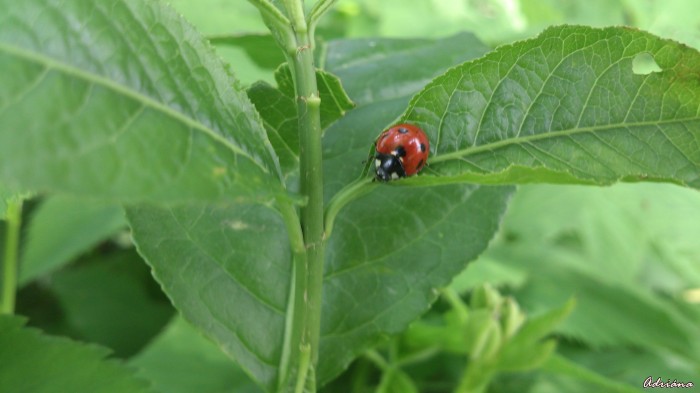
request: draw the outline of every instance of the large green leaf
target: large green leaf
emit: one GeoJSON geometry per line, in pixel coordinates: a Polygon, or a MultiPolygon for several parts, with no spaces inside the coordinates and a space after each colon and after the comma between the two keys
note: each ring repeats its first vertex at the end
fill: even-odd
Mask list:
{"type": "Polygon", "coordinates": [[[358,354],[382,337],[402,331],[412,321],[427,310],[437,295],[437,288],[444,286],[472,260],[485,249],[498,226],[512,188],[468,185],[452,185],[409,190],[401,187],[378,187],[373,192],[351,204],[338,215],[333,234],[328,243],[323,299],[324,303],[321,339],[321,355],[324,360],[319,363],[319,377],[324,382],[335,376],[358,354]]]}
{"type": "Polygon", "coordinates": [[[236,198],[240,200],[268,199],[282,192],[276,159],[255,110],[222,63],[195,30],[164,3],[139,0],[93,2],[85,0],[33,0],[22,2],[0,0],[0,62],[2,66],[0,98],[0,180],[12,187],[61,191],[132,200],[150,199],[171,201],[176,200],[236,198]]]}
{"type": "Polygon", "coordinates": [[[151,392],[145,381],[135,378],[132,372],[114,360],[104,359],[109,351],[100,347],[78,343],[62,338],[56,338],[44,335],[35,329],[23,327],[24,320],[14,316],[0,315],[0,387],[0,391],[11,392],[53,393],[58,392],[93,393],[130,393],[151,392]]]}
{"type": "Polygon", "coordinates": [[[564,182],[607,184],[622,180],[664,180],[700,188],[700,78],[700,54],[694,49],[629,28],[556,27],[547,30],[537,38],[502,47],[485,57],[452,69],[432,82],[415,97],[402,120],[421,125],[430,136],[432,157],[427,173],[434,175],[415,178],[408,182],[424,184],[470,181],[489,183],[564,182]],[[643,55],[652,56],[662,71],[643,74],[633,73],[633,61],[643,55]]]}
{"type": "Polygon", "coordinates": [[[339,76],[350,98],[357,103],[358,107],[330,126],[325,132],[323,141],[324,169],[324,191],[326,200],[330,199],[337,191],[360,175],[372,144],[381,131],[393,122],[405,109],[411,97],[433,78],[456,64],[473,59],[486,53],[489,48],[471,34],[463,33],[442,39],[390,39],[384,38],[337,40],[329,42],[326,49],[327,56],[321,61],[330,72],[339,76]]]}
{"type": "Polygon", "coordinates": [[[46,199],[41,204],[32,214],[26,230],[26,239],[23,244],[19,278],[20,286],[69,262],[98,243],[126,227],[126,222],[121,206],[111,203],[81,199],[65,196],[54,196],[46,199]]]}
{"type": "Polygon", "coordinates": [[[461,33],[442,39],[396,39],[378,38],[339,40],[332,41],[328,44],[326,57],[321,60],[323,67],[340,77],[350,97],[359,105],[413,95],[431,79],[451,66],[480,56],[487,52],[489,48],[470,33],[461,33]]]}

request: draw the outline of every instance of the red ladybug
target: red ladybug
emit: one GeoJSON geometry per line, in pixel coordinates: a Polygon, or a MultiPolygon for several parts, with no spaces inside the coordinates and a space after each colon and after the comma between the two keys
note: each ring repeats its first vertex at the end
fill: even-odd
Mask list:
{"type": "Polygon", "coordinates": [[[376,178],[381,181],[387,181],[413,175],[417,173],[422,169],[426,162],[429,154],[430,147],[428,138],[425,134],[419,127],[408,124],[398,124],[381,133],[375,142],[376,150],[375,158],[376,178]]]}

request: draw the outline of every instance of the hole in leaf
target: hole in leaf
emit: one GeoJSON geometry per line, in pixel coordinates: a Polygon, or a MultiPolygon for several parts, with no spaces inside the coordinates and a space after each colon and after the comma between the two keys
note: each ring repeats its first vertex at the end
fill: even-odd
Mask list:
{"type": "Polygon", "coordinates": [[[634,74],[641,75],[647,75],[656,72],[663,71],[656,62],[653,56],[649,53],[640,53],[633,59],[632,64],[632,70],[634,74]]]}

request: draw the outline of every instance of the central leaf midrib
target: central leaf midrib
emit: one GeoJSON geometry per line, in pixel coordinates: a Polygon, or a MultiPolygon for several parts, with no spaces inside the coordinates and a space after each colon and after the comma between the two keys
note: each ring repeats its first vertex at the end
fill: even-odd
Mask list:
{"type": "Polygon", "coordinates": [[[43,65],[49,69],[54,69],[71,76],[108,89],[131,98],[168,116],[177,120],[192,129],[202,131],[215,141],[222,144],[231,150],[235,154],[244,156],[254,163],[265,173],[269,173],[268,169],[255,159],[247,152],[239,147],[231,143],[220,134],[194,119],[163,104],[146,95],[129,87],[118,84],[103,76],[80,69],[72,65],[62,62],[50,57],[2,42],[0,42],[0,50],[17,57],[36,63],[43,65]]]}
{"type": "Polygon", "coordinates": [[[556,138],[564,136],[569,136],[586,133],[592,133],[600,131],[609,131],[623,128],[627,128],[649,126],[654,126],[700,120],[700,117],[687,118],[627,123],[610,124],[602,126],[581,127],[557,131],[553,131],[516,138],[510,138],[482,145],[473,146],[437,156],[431,159],[431,164],[457,159],[459,159],[486,151],[493,151],[505,147],[551,138],[556,138]]]}

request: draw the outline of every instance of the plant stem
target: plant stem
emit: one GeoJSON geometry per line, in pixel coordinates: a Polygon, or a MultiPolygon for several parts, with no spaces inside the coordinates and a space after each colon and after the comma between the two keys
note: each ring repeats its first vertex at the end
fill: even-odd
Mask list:
{"type": "Polygon", "coordinates": [[[303,320],[299,321],[297,310],[303,310],[305,306],[303,294],[307,278],[305,271],[307,264],[307,256],[298,214],[294,206],[287,201],[278,201],[277,205],[285,223],[292,251],[292,277],[288,301],[282,352],[280,363],[280,372],[278,388],[280,393],[290,386],[290,383],[295,383],[295,389],[299,383],[298,372],[305,372],[301,369],[303,364],[308,364],[308,354],[301,345],[303,334],[303,320]],[[297,383],[289,379],[293,376],[297,377],[297,383]]]}
{"type": "Polygon", "coordinates": [[[467,367],[460,381],[455,393],[482,393],[486,391],[492,378],[494,373],[492,368],[485,365],[478,361],[474,362],[471,362],[467,367]]]}
{"type": "Polygon", "coordinates": [[[299,359],[291,359],[299,367],[306,368],[297,372],[295,390],[302,386],[311,391],[315,391],[315,371],[317,363],[320,337],[321,307],[324,255],[324,217],[320,103],[313,60],[313,46],[304,16],[303,4],[302,0],[286,0],[285,4],[294,32],[295,46],[285,48],[294,80],[297,108],[300,143],[300,191],[307,201],[300,211],[301,225],[306,253],[305,263],[295,273],[300,275],[296,281],[303,286],[303,292],[295,304],[293,323],[293,331],[301,333],[297,342],[299,359]]]}
{"type": "Polygon", "coordinates": [[[364,177],[346,186],[333,197],[329,203],[325,215],[325,225],[326,237],[330,237],[332,231],[335,218],[341,209],[350,202],[369,192],[379,185],[372,182],[374,177],[364,177]]]}
{"type": "Polygon", "coordinates": [[[467,323],[469,312],[468,308],[462,299],[456,291],[449,287],[447,287],[441,290],[442,297],[447,301],[458,316],[462,324],[467,323]]]}
{"type": "Polygon", "coordinates": [[[17,284],[17,276],[18,256],[21,221],[22,203],[22,199],[14,198],[8,202],[6,219],[7,227],[4,257],[2,261],[2,280],[0,284],[2,288],[0,295],[0,314],[14,314],[14,309],[17,284]]]}

